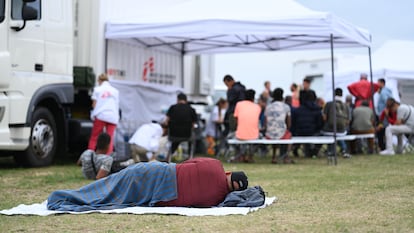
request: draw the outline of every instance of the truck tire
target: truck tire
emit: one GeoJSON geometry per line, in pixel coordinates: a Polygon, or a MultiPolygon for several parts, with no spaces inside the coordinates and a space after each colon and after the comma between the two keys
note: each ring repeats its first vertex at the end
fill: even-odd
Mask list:
{"type": "Polygon", "coordinates": [[[20,164],[25,166],[34,167],[49,166],[52,162],[54,157],[57,150],[58,144],[58,135],[56,126],[56,122],[54,118],[52,113],[46,108],[42,107],[37,107],[34,112],[31,124],[31,135],[29,141],[29,147],[23,152],[15,156],[15,160],[20,164]]]}

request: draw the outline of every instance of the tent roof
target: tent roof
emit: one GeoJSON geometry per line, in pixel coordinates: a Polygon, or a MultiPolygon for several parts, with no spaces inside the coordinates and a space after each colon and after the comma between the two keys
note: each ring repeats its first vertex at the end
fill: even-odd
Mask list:
{"type": "MultiPolygon", "coordinates": [[[[106,39],[125,40],[151,48],[160,48],[165,50],[188,54],[260,51],[271,51],[293,49],[317,49],[330,47],[330,35],[333,34],[335,47],[370,46],[371,35],[366,30],[356,27],[342,19],[329,13],[313,11],[291,0],[257,0],[253,2],[246,0],[187,0],[178,2],[163,9],[139,16],[125,12],[125,16],[121,15],[108,21],[106,27],[106,39]]],[[[131,10],[139,12],[136,8],[131,10]]]]}

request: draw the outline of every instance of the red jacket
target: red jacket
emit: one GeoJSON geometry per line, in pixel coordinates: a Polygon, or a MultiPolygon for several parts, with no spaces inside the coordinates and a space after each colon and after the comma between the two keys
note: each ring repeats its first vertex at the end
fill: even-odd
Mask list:
{"type": "MultiPolygon", "coordinates": [[[[396,112],[389,112],[387,120],[389,124],[394,125],[397,120],[397,116],[396,112]]],[[[382,111],[380,116],[379,121],[382,122],[385,120],[385,111],[382,111]]]]}
{"type": "Polygon", "coordinates": [[[226,174],[220,161],[212,158],[195,158],[176,165],[177,185],[178,198],[171,201],[159,203],[158,206],[183,206],[206,207],[216,206],[224,200],[226,196],[230,191],[228,187],[226,174]]]}
{"type": "Polygon", "coordinates": [[[359,81],[351,84],[347,87],[349,91],[356,99],[355,103],[355,107],[357,107],[361,105],[363,100],[369,100],[370,108],[373,108],[372,97],[374,93],[378,91],[379,87],[378,83],[373,83],[373,92],[371,92],[371,83],[366,80],[361,80],[359,81]]]}

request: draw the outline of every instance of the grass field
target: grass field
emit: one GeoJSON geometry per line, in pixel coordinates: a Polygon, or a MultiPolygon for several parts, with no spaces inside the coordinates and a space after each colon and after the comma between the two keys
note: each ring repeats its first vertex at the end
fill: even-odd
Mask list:
{"type": "MultiPolygon", "coordinates": [[[[92,214],[82,215],[59,215],[46,217],[30,216],[0,216],[0,232],[228,232],[414,232],[414,155],[380,156],[376,155],[370,156],[364,155],[345,159],[340,158],[337,166],[328,166],[325,158],[313,159],[299,159],[297,164],[289,165],[275,165],[269,163],[270,158],[258,158],[255,164],[236,164],[224,163],[225,170],[243,170],[248,174],[250,185],[261,185],[269,196],[278,196],[278,201],[269,207],[245,216],[238,215],[219,217],[189,217],[169,215],[92,214]]],[[[44,201],[51,192],[57,189],[74,189],[88,183],[82,176],[79,167],[74,166],[72,162],[62,163],[46,168],[28,169],[15,167],[10,159],[0,158],[0,209],[7,209],[22,203],[30,204],[44,201]]]]}

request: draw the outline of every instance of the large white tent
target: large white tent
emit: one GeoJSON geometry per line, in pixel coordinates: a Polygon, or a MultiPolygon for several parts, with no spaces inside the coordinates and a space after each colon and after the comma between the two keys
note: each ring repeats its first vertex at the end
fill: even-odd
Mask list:
{"type": "MultiPolygon", "coordinates": [[[[330,48],[331,34],[335,47],[370,46],[371,37],[368,31],[357,27],[330,13],[313,11],[291,0],[258,0],[254,1],[242,0],[212,0],[208,1],[198,0],[186,0],[161,10],[148,13],[142,16],[125,12],[117,18],[113,17],[106,25],[106,38],[111,39],[132,41],[148,48],[157,48],[183,54],[194,54],[231,52],[270,51],[300,49],[311,49],[330,48]]],[[[139,8],[135,8],[131,6],[130,10],[139,12],[139,8]]]]}
{"type": "Polygon", "coordinates": [[[330,13],[313,11],[291,0],[258,0],[254,1],[244,0],[183,0],[159,10],[140,14],[139,0],[134,7],[133,3],[116,17],[112,17],[106,24],[105,36],[107,40],[118,40],[136,44],[145,48],[159,50],[179,54],[183,57],[188,54],[202,54],[290,50],[317,49],[330,48],[333,53],[333,47],[351,47],[362,46],[369,47],[371,42],[371,36],[369,32],[353,25],[346,21],[330,13]]]}
{"type": "MultiPolygon", "coordinates": [[[[384,78],[386,80],[386,84],[393,92],[394,98],[400,101],[400,94],[402,94],[402,101],[412,103],[413,101],[413,94],[411,94],[414,90],[408,91],[403,91],[414,87],[414,67],[413,63],[414,57],[414,41],[396,40],[392,40],[386,42],[377,50],[372,53],[372,64],[373,80],[376,81],[380,78],[384,78]]],[[[347,62],[347,66],[343,66],[335,71],[335,86],[343,89],[345,94],[348,94],[347,86],[352,83],[358,81],[361,73],[365,73],[369,74],[369,60],[367,56],[360,55],[353,58],[353,60],[347,62]]],[[[327,72],[324,76],[326,99],[332,99],[332,92],[331,73],[327,72]]]]}

